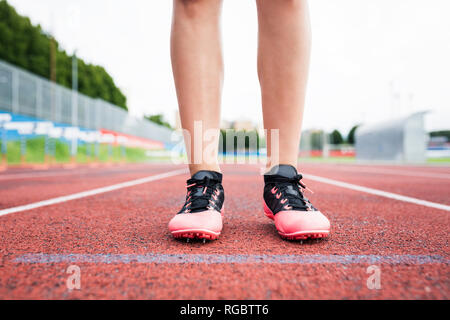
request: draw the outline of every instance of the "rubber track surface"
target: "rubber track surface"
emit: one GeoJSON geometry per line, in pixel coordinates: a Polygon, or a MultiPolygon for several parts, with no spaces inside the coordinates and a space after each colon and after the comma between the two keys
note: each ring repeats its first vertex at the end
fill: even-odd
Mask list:
{"type": "MultiPolygon", "coordinates": [[[[218,241],[188,243],[173,239],[167,229],[168,220],[180,209],[184,199],[187,173],[131,187],[21,212],[0,216],[0,298],[5,299],[246,299],[450,299],[449,212],[364,193],[306,179],[305,183],[316,193],[308,196],[314,205],[329,216],[333,231],[327,240],[300,243],[280,239],[272,222],[264,216],[261,200],[263,183],[257,165],[227,165],[223,167],[226,208],[223,232],[218,241]],[[77,264],[81,271],[81,290],[67,290],[67,267],[77,264]],[[369,289],[367,268],[373,264],[381,269],[381,289],[369,289]]],[[[7,171],[0,174],[0,210],[167,172],[184,167],[171,165],[148,164],[105,168],[37,171],[7,171]]],[[[415,167],[305,164],[299,168],[306,173],[448,205],[450,201],[450,169],[446,167],[415,167]]]]}

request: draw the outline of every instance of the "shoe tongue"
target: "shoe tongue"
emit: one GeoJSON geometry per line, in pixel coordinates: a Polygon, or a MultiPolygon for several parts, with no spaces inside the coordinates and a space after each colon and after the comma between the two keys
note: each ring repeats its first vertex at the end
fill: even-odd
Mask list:
{"type": "Polygon", "coordinates": [[[219,181],[220,183],[222,180],[222,174],[214,171],[203,170],[196,172],[192,177],[192,179],[201,180],[207,177],[211,179],[215,179],[219,181]]]}
{"type": "Polygon", "coordinates": [[[282,176],[288,178],[293,178],[298,174],[296,168],[290,165],[277,165],[273,167],[272,167],[270,171],[265,174],[266,175],[277,175],[282,176]]]}

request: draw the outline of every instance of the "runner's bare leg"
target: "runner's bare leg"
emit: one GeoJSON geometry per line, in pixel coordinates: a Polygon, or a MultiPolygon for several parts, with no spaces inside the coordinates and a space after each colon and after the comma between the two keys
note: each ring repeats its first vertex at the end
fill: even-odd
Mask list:
{"type": "Polygon", "coordinates": [[[258,70],[262,94],[264,126],[268,133],[267,136],[268,168],[278,164],[288,164],[296,167],[299,147],[310,56],[311,39],[308,6],[307,0],[257,0],[259,28],[258,51],[258,70]],[[278,129],[278,144],[271,141],[274,130],[278,129]]]}
{"type": "Polygon", "coordinates": [[[221,0],[174,0],[174,9],[171,40],[171,53],[173,72],[176,87],[182,127],[190,134],[185,134],[185,141],[188,154],[190,172],[193,174],[200,170],[207,170],[220,171],[218,163],[218,151],[221,95],[223,78],[223,66],[221,48],[220,26],[219,26],[222,2],[221,0]],[[204,137],[209,141],[202,141],[203,134],[208,131],[210,136],[204,137]],[[195,125],[200,133],[201,137],[194,134],[195,125]]]}

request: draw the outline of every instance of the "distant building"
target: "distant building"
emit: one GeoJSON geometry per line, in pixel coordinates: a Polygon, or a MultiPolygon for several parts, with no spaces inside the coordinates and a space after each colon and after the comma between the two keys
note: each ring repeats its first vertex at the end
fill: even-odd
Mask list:
{"type": "Polygon", "coordinates": [[[256,130],[257,128],[254,123],[248,120],[237,120],[232,123],[232,129],[237,130],[235,131],[240,131],[244,130],[249,131],[256,130]]]}
{"type": "Polygon", "coordinates": [[[419,112],[408,116],[396,119],[358,127],[355,134],[356,142],[355,146],[357,160],[370,161],[388,161],[404,163],[422,163],[426,161],[426,155],[428,136],[424,128],[424,114],[427,112],[419,112]]]}
{"type": "MultiPolygon", "coordinates": [[[[262,128],[262,124],[257,125],[252,122],[253,121],[246,120],[242,120],[232,121],[222,120],[221,123],[220,128],[225,130],[230,129],[232,129],[238,131],[252,131],[257,130],[260,134],[264,134],[264,130],[262,128]]],[[[176,112],[175,110],[175,129],[177,130],[182,128],[180,116],[178,109],[176,112]]]]}
{"type": "Polygon", "coordinates": [[[222,120],[221,123],[221,129],[232,129],[232,122],[226,120],[222,120]]]}
{"type": "Polygon", "coordinates": [[[430,137],[430,139],[428,145],[430,147],[443,147],[447,145],[448,144],[448,140],[447,137],[443,136],[433,136],[435,137],[430,137]]]}

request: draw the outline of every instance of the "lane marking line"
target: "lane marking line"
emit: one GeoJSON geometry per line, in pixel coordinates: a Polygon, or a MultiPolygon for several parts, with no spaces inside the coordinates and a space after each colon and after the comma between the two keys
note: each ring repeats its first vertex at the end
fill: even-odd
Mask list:
{"type": "Polygon", "coordinates": [[[187,172],[187,169],[180,169],[171,171],[142,178],[112,185],[98,188],[73,194],[54,198],[25,205],[0,210],[0,216],[30,210],[37,208],[56,204],[87,197],[100,194],[138,185],[174,176],[182,174],[187,172]]]}
{"type": "Polygon", "coordinates": [[[335,170],[351,172],[359,172],[363,173],[382,174],[399,175],[403,176],[416,177],[421,177],[441,179],[450,179],[450,174],[444,173],[419,172],[411,171],[396,170],[385,168],[369,168],[342,166],[337,166],[332,169],[335,170]]]}
{"type": "Polygon", "coordinates": [[[206,264],[316,264],[387,264],[392,265],[405,264],[410,265],[433,264],[450,264],[450,260],[440,255],[329,255],[270,255],[236,254],[229,255],[223,254],[161,254],[157,253],[137,254],[49,254],[40,253],[36,254],[27,254],[19,256],[11,261],[15,263],[34,264],[65,263],[87,263],[120,264],[143,263],[147,264],[151,263],[164,264],[185,264],[189,263],[206,264]]]}
{"type": "Polygon", "coordinates": [[[75,175],[87,173],[88,171],[67,171],[63,172],[47,172],[25,173],[21,173],[4,175],[0,175],[0,181],[17,180],[27,179],[42,178],[60,176],[75,175]]]}
{"type": "Polygon", "coordinates": [[[327,178],[309,174],[304,174],[304,177],[308,179],[340,187],[362,192],[392,199],[424,206],[443,210],[450,211],[450,206],[442,204],[402,195],[381,190],[362,186],[344,182],[327,178]]]}
{"type": "Polygon", "coordinates": [[[94,168],[86,168],[64,169],[56,171],[48,171],[28,172],[12,173],[4,174],[0,174],[0,181],[16,180],[29,179],[36,179],[48,177],[62,176],[73,175],[87,174],[92,172],[96,173],[99,172],[103,173],[108,172],[124,171],[130,167],[121,167],[101,168],[97,168],[93,167],[94,168]],[[101,169],[101,171],[97,170],[101,169]]]}

